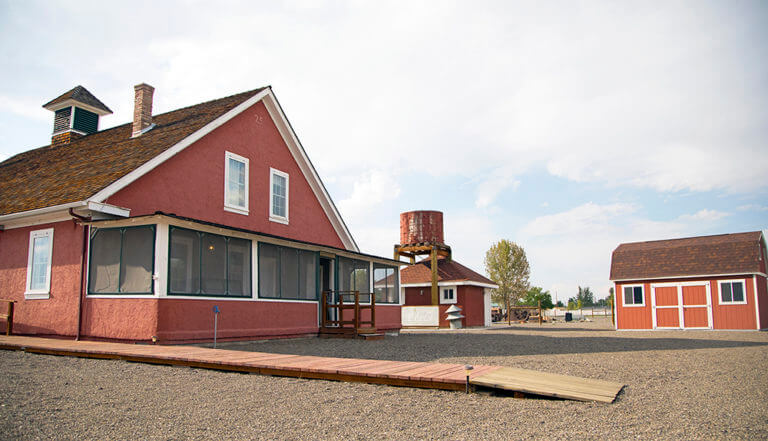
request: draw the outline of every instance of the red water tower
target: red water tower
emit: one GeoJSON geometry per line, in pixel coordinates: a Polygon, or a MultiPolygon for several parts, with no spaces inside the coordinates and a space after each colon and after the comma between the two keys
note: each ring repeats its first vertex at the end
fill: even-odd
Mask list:
{"type": "Polygon", "coordinates": [[[432,305],[438,305],[438,255],[450,261],[451,257],[451,248],[444,243],[443,226],[443,213],[438,211],[419,210],[400,214],[400,244],[394,245],[394,259],[398,260],[402,257],[408,257],[413,265],[417,255],[429,255],[431,261],[430,264],[432,285],[431,289],[432,305]]]}
{"type": "Polygon", "coordinates": [[[443,223],[443,213],[439,211],[434,211],[420,210],[401,213],[400,218],[400,244],[403,245],[423,243],[444,244],[443,223]]]}

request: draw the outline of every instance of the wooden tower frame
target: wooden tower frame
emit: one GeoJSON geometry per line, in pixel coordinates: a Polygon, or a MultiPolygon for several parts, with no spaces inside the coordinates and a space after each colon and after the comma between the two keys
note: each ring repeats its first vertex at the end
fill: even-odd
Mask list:
{"type": "Polygon", "coordinates": [[[434,306],[439,305],[438,278],[438,256],[443,256],[450,262],[452,254],[450,246],[443,244],[428,242],[424,242],[415,244],[399,245],[394,245],[394,259],[399,261],[401,257],[405,257],[409,258],[411,264],[415,264],[416,255],[429,255],[431,260],[431,304],[434,306]]]}

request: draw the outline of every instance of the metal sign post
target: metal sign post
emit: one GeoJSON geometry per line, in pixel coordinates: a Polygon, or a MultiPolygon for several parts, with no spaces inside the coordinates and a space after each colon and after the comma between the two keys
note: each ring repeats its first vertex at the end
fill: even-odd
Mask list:
{"type": "Polygon", "coordinates": [[[218,306],[213,306],[214,318],[214,342],[213,346],[214,350],[216,348],[217,338],[217,323],[218,315],[220,311],[218,306]]]}

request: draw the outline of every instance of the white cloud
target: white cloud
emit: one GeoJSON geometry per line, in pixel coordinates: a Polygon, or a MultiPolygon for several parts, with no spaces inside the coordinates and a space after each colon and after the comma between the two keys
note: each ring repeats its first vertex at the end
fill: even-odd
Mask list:
{"type": "MultiPolygon", "coordinates": [[[[383,170],[371,170],[353,178],[351,185],[352,191],[350,195],[338,203],[338,207],[345,219],[349,221],[356,222],[360,220],[367,220],[378,215],[377,211],[377,207],[383,203],[397,198],[400,193],[400,185],[394,176],[383,170]]],[[[392,239],[393,240],[400,236],[395,235],[392,239]]]]}
{"type": "Polygon", "coordinates": [[[51,112],[42,108],[39,99],[27,98],[20,99],[7,96],[0,95],[0,112],[6,112],[15,114],[23,117],[40,121],[52,121],[51,112]]]}
{"type": "Polygon", "coordinates": [[[542,285],[563,300],[576,294],[578,286],[590,286],[598,298],[608,295],[611,254],[620,243],[687,237],[712,233],[712,229],[717,227],[727,214],[714,210],[705,209],[694,213],[682,215],[670,220],[651,220],[641,213],[641,207],[630,204],[596,204],[591,202],[560,213],[535,218],[520,230],[519,240],[526,250],[531,267],[531,284],[542,285]]]}
{"type": "Polygon", "coordinates": [[[475,189],[476,198],[475,199],[475,206],[478,208],[486,208],[490,206],[503,191],[508,190],[515,191],[519,187],[520,183],[511,172],[505,169],[496,169],[488,176],[482,179],[475,189]]]}
{"type": "Polygon", "coordinates": [[[755,204],[745,204],[747,205],[742,205],[736,208],[739,210],[742,211],[768,211],[768,206],[759,205],[755,204]]]}
{"type": "Polygon", "coordinates": [[[731,215],[731,214],[715,210],[703,209],[695,213],[688,215],[681,215],[678,219],[683,222],[710,221],[716,221],[722,219],[731,215]]]}
{"type": "Polygon", "coordinates": [[[589,202],[564,212],[550,215],[541,216],[534,219],[521,230],[522,234],[533,237],[544,236],[564,235],[595,231],[604,231],[614,223],[614,217],[630,214],[636,211],[637,207],[633,204],[619,203],[600,205],[589,202]]]}

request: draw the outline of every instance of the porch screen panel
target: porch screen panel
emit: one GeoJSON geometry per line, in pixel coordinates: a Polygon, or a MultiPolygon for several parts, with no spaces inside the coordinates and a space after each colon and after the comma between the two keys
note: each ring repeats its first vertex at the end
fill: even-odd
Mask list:
{"type": "Polygon", "coordinates": [[[259,243],[258,248],[258,270],[259,278],[258,283],[259,297],[274,298],[279,298],[280,294],[279,289],[279,251],[277,246],[265,243],[259,243]]]}
{"type": "Polygon", "coordinates": [[[153,282],[155,229],[153,225],[146,226],[113,228],[95,229],[91,235],[88,290],[89,294],[153,294],[153,282]]]}
{"type": "Polygon", "coordinates": [[[89,293],[99,294],[106,293],[117,293],[119,289],[120,255],[121,241],[121,233],[120,229],[99,229],[92,234],[91,245],[89,276],[89,293]]]}
{"type": "MultiPolygon", "coordinates": [[[[369,267],[369,263],[361,260],[352,259],[343,257],[338,257],[339,275],[339,290],[344,291],[360,291],[360,302],[369,302],[370,298],[369,267]]],[[[353,300],[353,297],[347,296],[344,301],[353,300]]]]}
{"type": "Polygon", "coordinates": [[[317,253],[305,250],[299,250],[299,267],[300,293],[300,298],[311,300],[317,299],[317,287],[316,283],[317,275],[317,253]]]}
{"type": "Polygon", "coordinates": [[[228,276],[229,294],[236,295],[251,297],[251,245],[250,241],[230,237],[228,247],[228,276]]]}
{"type": "Polygon", "coordinates": [[[280,247],[281,264],[280,268],[281,280],[281,297],[289,299],[298,299],[302,297],[299,294],[299,257],[298,250],[292,248],[280,247]]]}
{"type": "Polygon", "coordinates": [[[397,275],[397,270],[395,267],[384,265],[374,263],[374,286],[375,298],[377,303],[399,303],[399,287],[397,275]]]}
{"type": "Polygon", "coordinates": [[[226,295],[227,271],[227,263],[226,240],[224,236],[201,233],[201,242],[202,246],[201,255],[201,294],[220,295],[226,295]]]}
{"type": "Polygon", "coordinates": [[[170,237],[170,263],[169,270],[170,286],[169,295],[182,295],[251,297],[251,258],[250,254],[251,244],[249,240],[196,231],[171,226],[170,237]]]}
{"type": "Polygon", "coordinates": [[[259,243],[259,297],[292,300],[317,300],[317,295],[317,252],[264,243],[259,243]]]}
{"type": "Polygon", "coordinates": [[[170,292],[175,293],[183,293],[196,294],[200,292],[200,239],[199,234],[195,231],[183,229],[171,228],[171,234],[169,276],[170,280],[170,292]]]}
{"type": "Polygon", "coordinates": [[[152,291],[152,277],[154,254],[154,232],[151,228],[143,227],[138,228],[128,228],[123,231],[122,244],[122,253],[120,265],[120,292],[125,293],[146,293],[152,291]]]}

